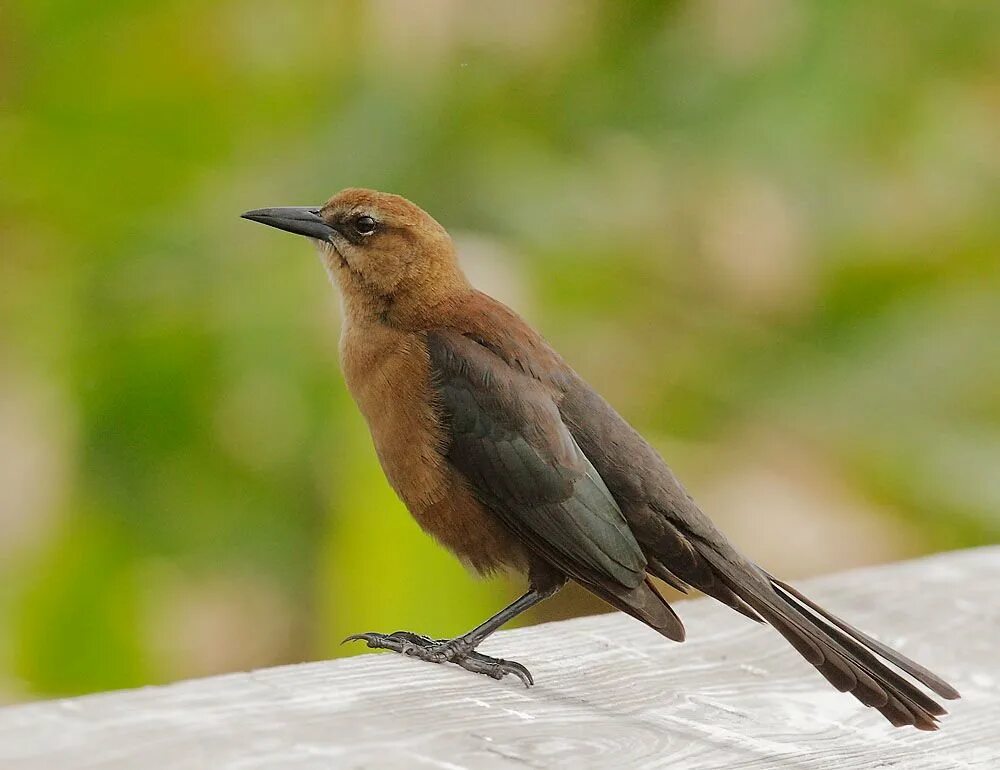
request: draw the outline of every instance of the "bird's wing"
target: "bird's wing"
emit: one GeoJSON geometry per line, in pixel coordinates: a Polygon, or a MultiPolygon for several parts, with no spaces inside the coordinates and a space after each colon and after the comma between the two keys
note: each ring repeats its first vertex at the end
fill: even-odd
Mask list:
{"type": "Polygon", "coordinates": [[[434,388],[448,442],[447,459],[461,473],[479,500],[511,529],[537,554],[569,575],[586,583],[634,589],[645,581],[646,559],[607,486],[563,423],[550,388],[519,370],[474,340],[453,331],[429,331],[428,346],[434,388]]]}

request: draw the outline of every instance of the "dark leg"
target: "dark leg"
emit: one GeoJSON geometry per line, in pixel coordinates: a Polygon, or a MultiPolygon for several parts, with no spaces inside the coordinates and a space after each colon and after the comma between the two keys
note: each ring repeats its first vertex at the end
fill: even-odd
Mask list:
{"type": "Polygon", "coordinates": [[[515,674],[527,687],[534,683],[529,671],[519,663],[491,657],[475,652],[475,648],[487,637],[516,616],[555,593],[562,584],[542,590],[533,588],[511,604],[466,634],[450,640],[438,640],[405,631],[383,634],[371,632],[349,636],[343,641],[364,640],[369,648],[386,649],[431,662],[453,662],[468,670],[498,679],[508,674],[515,674]]]}

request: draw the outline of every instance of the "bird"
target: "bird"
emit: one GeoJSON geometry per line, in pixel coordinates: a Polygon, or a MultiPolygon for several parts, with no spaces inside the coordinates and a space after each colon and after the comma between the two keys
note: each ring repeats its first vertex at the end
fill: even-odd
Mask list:
{"type": "Polygon", "coordinates": [[[341,299],[340,362],[346,385],[366,421],[385,477],[421,528],[478,574],[511,571],[527,576],[527,592],[469,632],[449,640],[408,631],[358,633],[345,639],[431,662],[450,663],[497,680],[512,675],[529,687],[535,681],[524,664],[478,653],[480,643],[509,620],[546,599],[572,581],[671,640],[684,641],[684,624],[653,583],[655,577],[684,593],[695,588],[754,621],[770,625],[833,686],[881,713],[893,726],[935,730],[945,709],[906,675],[945,700],[960,698],[958,691],[934,673],[845,622],[743,555],[700,509],[655,449],[534,330],[510,308],[473,287],[462,271],[452,237],[431,215],[402,196],[366,189],[348,187],[318,206],[265,208],[244,212],[243,218],[311,239],[341,299]]]}

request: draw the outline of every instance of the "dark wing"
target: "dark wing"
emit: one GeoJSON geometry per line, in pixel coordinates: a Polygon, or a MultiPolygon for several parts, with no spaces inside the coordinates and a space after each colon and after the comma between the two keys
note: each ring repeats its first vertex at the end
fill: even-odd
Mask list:
{"type": "Polygon", "coordinates": [[[528,546],[532,552],[616,606],[645,621],[672,639],[684,636],[680,622],[646,580],[646,558],[609,489],[560,418],[555,391],[470,338],[456,332],[437,330],[428,333],[431,379],[448,441],[446,454],[450,463],[466,480],[476,497],[528,546]]]}

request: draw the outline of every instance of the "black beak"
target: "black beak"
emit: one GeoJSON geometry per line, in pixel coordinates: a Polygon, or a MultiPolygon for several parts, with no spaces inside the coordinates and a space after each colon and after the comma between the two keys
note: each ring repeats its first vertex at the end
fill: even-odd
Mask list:
{"type": "Polygon", "coordinates": [[[319,213],[320,207],[281,207],[277,208],[267,208],[248,211],[242,214],[242,218],[268,225],[291,233],[305,236],[325,241],[329,241],[334,229],[323,220],[319,213]]]}

